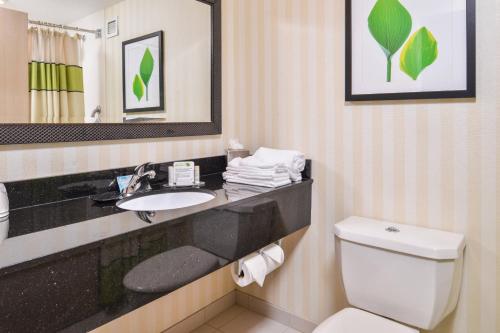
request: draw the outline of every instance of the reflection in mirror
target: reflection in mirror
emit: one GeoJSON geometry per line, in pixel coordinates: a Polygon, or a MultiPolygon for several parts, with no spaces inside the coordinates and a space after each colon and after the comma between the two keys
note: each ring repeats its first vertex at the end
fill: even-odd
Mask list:
{"type": "Polygon", "coordinates": [[[4,75],[0,98],[0,123],[62,124],[67,123],[187,123],[211,121],[212,49],[211,6],[199,0],[152,0],[145,2],[141,0],[84,0],[76,1],[54,0],[7,0],[0,8],[0,45],[5,51],[0,56],[0,70],[4,75]]]}

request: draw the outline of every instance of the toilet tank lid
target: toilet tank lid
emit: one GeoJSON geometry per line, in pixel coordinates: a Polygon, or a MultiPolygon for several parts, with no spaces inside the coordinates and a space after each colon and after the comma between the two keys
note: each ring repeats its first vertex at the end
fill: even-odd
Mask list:
{"type": "Polygon", "coordinates": [[[351,217],[335,225],[334,229],[336,234],[340,239],[397,252],[423,257],[436,260],[450,260],[459,258],[462,254],[465,247],[465,239],[464,235],[460,234],[425,228],[359,217],[351,217]]]}

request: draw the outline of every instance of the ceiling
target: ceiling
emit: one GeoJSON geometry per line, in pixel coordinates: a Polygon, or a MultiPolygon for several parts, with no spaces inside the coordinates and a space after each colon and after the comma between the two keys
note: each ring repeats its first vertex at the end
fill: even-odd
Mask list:
{"type": "Polygon", "coordinates": [[[28,13],[31,20],[39,20],[52,23],[62,24],[66,24],[70,23],[121,1],[123,0],[7,0],[6,4],[1,7],[14,9],[28,13]]]}

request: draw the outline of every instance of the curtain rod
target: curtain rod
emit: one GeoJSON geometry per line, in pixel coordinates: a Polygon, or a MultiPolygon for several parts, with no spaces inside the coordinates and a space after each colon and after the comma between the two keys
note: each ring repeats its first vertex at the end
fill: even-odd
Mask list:
{"type": "Polygon", "coordinates": [[[51,23],[40,21],[29,20],[29,24],[43,26],[55,28],[59,28],[61,29],[75,31],[94,34],[97,38],[101,38],[102,34],[102,30],[100,29],[95,30],[85,29],[77,27],[68,26],[64,25],[51,23]]]}

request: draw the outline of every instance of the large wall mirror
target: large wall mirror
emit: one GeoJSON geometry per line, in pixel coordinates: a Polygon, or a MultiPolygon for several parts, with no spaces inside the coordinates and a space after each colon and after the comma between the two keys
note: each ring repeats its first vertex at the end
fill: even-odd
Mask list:
{"type": "Polygon", "coordinates": [[[220,0],[6,0],[0,6],[0,43],[3,50],[0,54],[0,144],[88,141],[219,134],[221,130],[221,34],[220,30],[221,18],[220,0]]]}

